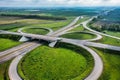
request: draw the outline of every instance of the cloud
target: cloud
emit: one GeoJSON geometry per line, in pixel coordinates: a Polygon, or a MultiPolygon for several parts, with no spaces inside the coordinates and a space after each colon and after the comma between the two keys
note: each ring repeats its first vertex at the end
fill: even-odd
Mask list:
{"type": "Polygon", "coordinates": [[[0,6],[29,6],[27,5],[32,6],[120,6],[120,0],[0,0],[0,6]]]}

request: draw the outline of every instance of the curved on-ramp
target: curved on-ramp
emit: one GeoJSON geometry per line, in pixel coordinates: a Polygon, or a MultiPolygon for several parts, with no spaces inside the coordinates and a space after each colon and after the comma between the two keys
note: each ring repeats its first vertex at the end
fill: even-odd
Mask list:
{"type": "MultiPolygon", "coordinates": [[[[24,53],[15,58],[12,62],[9,67],[9,72],[8,72],[10,79],[11,80],[22,80],[18,74],[17,71],[17,66],[22,57],[28,52],[24,52],[24,53]]],[[[78,21],[79,17],[78,17],[72,22],[71,23],[71,24],[65,27],[71,27],[78,21]]],[[[52,32],[53,31],[49,29],[50,33],[46,34],[50,36],[52,35],[56,35],[59,31],[59,30],[55,32],[58,32],[56,34],[52,32]]],[[[40,45],[38,44],[37,46],[37,44],[30,49],[32,49],[33,47],[33,49],[38,46],[40,45]]],[[[19,29],[18,31],[23,34],[22,29],[19,29]]],[[[62,30],[65,28],[63,28],[61,29],[60,28],[60,33],[61,31],[62,30]]],[[[30,50],[30,51],[31,51],[32,50],[30,50]]]]}
{"type": "Polygon", "coordinates": [[[89,73],[91,74],[87,76],[84,80],[96,80],[101,76],[103,69],[103,63],[101,57],[94,51],[88,47],[83,45],[82,43],[85,41],[81,42],[77,42],[73,40],[68,39],[64,39],[64,40],[61,41],[67,43],[68,43],[81,47],[85,49],[93,56],[94,62],[94,67],[91,73],[89,73]]]}
{"type": "Polygon", "coordinates": [[[92,39],[82,40],[83,41],[95,41],[99,40],[103,38],[101,35],[95,33],[82,31],[74,31],[70,32],[63,33],[66,34],[78,32],[86,33],[96,35],[96,37],[92,39]]]}
{"type": "Polygon", "coordinates": [[[22,34],[22,33],[26,33],[21,30],[28,29],[35,29],[36,28],[48,30],[50,32],[46,35],[52,34],[50,33],[53,33],[53,30],[49,28],[37,27],[24,27],[26,28],[22,28],[18,29],[18,32],[22,34]]]}
{"type": "Polygon", "coordinates": [[[113,36],[99,32],[92,29],[87,26],[87,25],[91,20],[92,22],[92,19],[97,17],[98,16],[93,16],[92,18],[84,22],[82,22],[84,28],[88,30],[97,34],[103,35],[109,37],[120,40],[120,38],[115,36],[113,36]]]}

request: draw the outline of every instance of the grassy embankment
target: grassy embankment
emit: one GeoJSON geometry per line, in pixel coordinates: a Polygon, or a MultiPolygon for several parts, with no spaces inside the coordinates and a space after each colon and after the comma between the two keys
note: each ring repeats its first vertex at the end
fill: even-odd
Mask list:
{"type": "Polygon", "coordinates": [[[0,64],[0,80],[9,80],[8,73],[8,67],[11,61],[7,61],[7,62],[0,64]]]}
{"type": "Polygon", "coordinates": [[[18,42],[18,41],[20,38],[20,36],[10,35],[6,35],[0,34],[0,43],[1,41],[0,46],[0,51],[2,51],[10,48],[16,46],[20,44],[22,42],[18,42]]]}
{"type": "Polygon", "coordinates": [[[120,37],[120,32],[117,32],[113,31],[115,32],[111,31],[104,31],[105,33],[113,36],[120,37]]]}
{"type": "Polygon", "coordinates": [[[84,31],[84,29],[82,25],[79,26],[69,31],[70,32],[77,32],[84,31]]]}
{"type": "Polygon", "coordinates": [[[120,60],[119,62],[120,58],[120,53],[119,55],[120,52],[114,51],[103,49],[98,49],[92,48],[101,56],[104,63],[104,69],[102,74],[100,78],[98,79],[101,80],[119,80],[120,78],[119,73],[120,75],[120,60]]]}
{"type": "Polygon", "coordinates": [[[81,80],[87,76],[89,74],[93,67],[93,59],[91,55],[85,50],[79,47],[73,45],[67,44],[57,44],[57,48],[52,48],[44,46],[39,47],[31,52],[25,56],[19,64],[18,69],[18,71],[22,77],[22,78],[26,79],[39,80],[51,80],[55,79],[60,80],[66,80],[70,79],[77,80],[81,80]]]}
{"type": "Polygon", "coordinates": [[[104,36],[102,36],[104,37],[100,40],[96,42],[107,44],[116,46],[120,46],[120,40],[108,37],[104,36]]]}

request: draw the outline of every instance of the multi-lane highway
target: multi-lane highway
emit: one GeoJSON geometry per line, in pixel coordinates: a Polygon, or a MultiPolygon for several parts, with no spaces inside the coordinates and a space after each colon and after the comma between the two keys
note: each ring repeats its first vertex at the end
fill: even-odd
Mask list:
{"type": "MultiPolygon", "coordinates": [[[[103,63],[100,57],[96,52],[86,46],[91,46],[96,47],[108,49],[120,51],[120,47],[116,46],[108,45],[99,43],[91,42],[90,41],[98,40],[102,38],[102,36],[97,33],[97,35],[96,33],[97,37],[93,39],[87,40],[81,40],[69,39],[57,37],[58,36],[59,36],[72,29],[80,25],[80,24],[75,25],[75,24],[79,19],[79,17],[77,17],[71,24],[57,31],[49,33],[49,35],[39,35],[33,34],[23,33],[12,32],[4,31],[0,31],[1,33],[6,34],[10,34],[23,36],[28,37],[34,39],[34,38],[36,39],[40,39],[48,41],[55,42],[59,40],[62,42],[70,43],[81,47],[85,49],[93,56],[94,60],[94,67],[92,71],[85,79],[86,80],[97,80],[100,76],[102,72],[103,68],[103,63]]],[[[3,52],[0,52],[0,56],[4,58],[1,60],[0,61],[2,61],[3,63],[4,59],[7,59],[4,57],[11,58],[9,57],[16,54],[18,55],[19,54],[21,54],[21,55],[15,58],[12,62],[9,68],[9,76],[11,80],[20,80],[22,79],[18,76],[17,71],[17,65],[20,59],[28,52],[41,45],[35,42],[32,42],[28,43],[32,45],[30,46],[25,48],[23,47],[28,45],[26,42],[26,44],[24,43],[22,47],[22,45],[3,52]],[[9,56],[6,54],[10,54],[10,56],[9,56]],[[14,73],[11,72],[14,71],[14,73]]],[[[86,25],[87,23],[93,19],[92,17],[91,19],[86,21],[82,23],[85,28],[89,28],[86,25]]],[[[91,30],[90,30],[90,31],[94,32],[91,30]]],[[[21,32],[21,30],[19,31],[21,32]]]]}

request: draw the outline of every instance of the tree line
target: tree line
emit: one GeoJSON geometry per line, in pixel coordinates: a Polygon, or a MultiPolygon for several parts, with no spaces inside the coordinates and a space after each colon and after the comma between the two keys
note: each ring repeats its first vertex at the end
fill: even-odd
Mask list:
{"type": "Polygon", "coordinates": [[[21,37],[22,36],[8,34],[0,34],[0,38],[11,39],[15,41],[18,41],[21,37]]]}
{"type": "Polygon", "coordinates": [[[102,25],[101,28],[103,30],[116,31],[120,31],[120,24],[109,24],[111,25],[104,24],[106,25],[102,25]]]}
{"type": "Polygon", "coordinates": [[[13,17],[19,17],[24,18],[35,19],[39,19],[52,20],[66,20],[68,18],[62,17],[60,17],[56,16],[58,17],[54,16],[42,16],[38,15],[26,14],[0,14],[0,16],[4,16],[13,17]]]}
{"type": "Polygon", "coordinates": [[[92,24],[98,21],[98,18],[93,18],[93,20],[89,23],[90,27],[98,31],[108,30],[109,31],[120,31],[120,24],[118,23],[109,23],[111,24],[106,23],[96,26],[95,26],[92,24]]]}
{"type": "Polygon", "coordinates": [[[108,30],[109,31],[120,31],[120,24],[105,24],[97,26],[93,26],[91,25],[90,27],[98,31],[108,30]]]}

